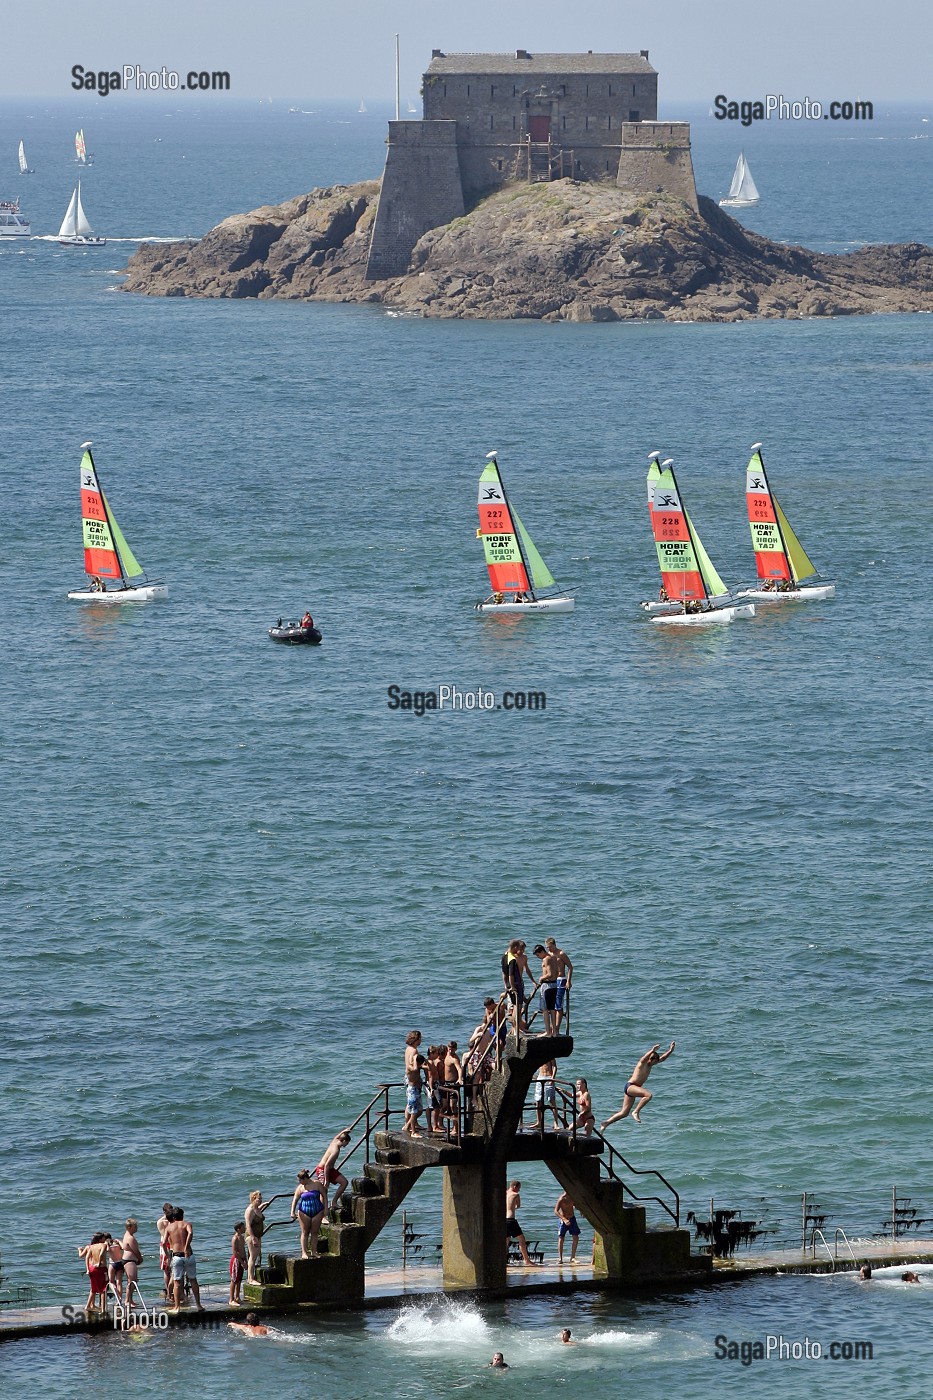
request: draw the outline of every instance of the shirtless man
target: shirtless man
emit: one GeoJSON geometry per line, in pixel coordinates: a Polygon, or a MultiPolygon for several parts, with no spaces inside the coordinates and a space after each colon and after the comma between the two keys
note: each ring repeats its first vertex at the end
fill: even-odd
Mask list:
{"type": "Polygon", "coordinates": [[[250,1193],[249,1202],[244,1213],[244,1221],[246,1234],[247,1262],[246,1282],[256,1283],[256,1268],[261,1265],[262,1242],[265,1226],[264,1212],[269,1203],[263,1202],[261,1192],[255,1189],[250,1193]]]}
{"type": "Polygon", "coordinates": [[[348,1131],[342,1130],[331,1141],[312,1175],[321,1192],[324,1204],[325,1215],[321,1223],[328,1223],[328,1194],[330,1186],[335,1184],[338,1188],[330,1204],[330,1210],[334,1211],[348,1185],[347,1178],[336,1168],[336,1163],[342,1149],[349,1144],[351,1137],[348,1131]]]}
{"type": "Polygon", "coordinates": [[[565,1190],[556,1201],[554,1211],[560,1220],[558,1244],[558,1263],[563,1264],[564,1237],[569,1234],[571,1238],[571,1249],[570,1264],[574,1263],[581,1233],[575,1215],[575,1209],[573,1199],[565,1190]]]}
{"type": "Polygon", "coordinates": [[[557,992],[556,1003],[555,1034],[559,1034],[565,1007],[566,995],[571,989],[573,965],[570,959],[564,950],[558,948],[556,941],[552,936],[545,940],[544,946],[547,952],[558,959],[557,974],[557,992]]]}
{"type": "Polygon", "coordinates": [[[198,1311],[204,1311],[200,1296],[195,1260],[191,1246],[193,1235],[193,1224],[184,1220],[184,1210],[179,1207],[174,1209],[165,1231],[165,1243],[171,1254],[171,1266],[173,1295],[173,1310],[178,1312],[181,1308],[185,1280],[189,1284],[198,1311]]]}
{"type": "Polygon", "coordinates": [[[107,1282],[108,1237],[105,1232],[98,1232],[92,1238],[89,1244],[78,1248],[79,1257],[85,1260],[89,1283],[89,1293],[85,1308],[86,1314],[98,1309],[95,1299],[99,1298],[101,1311],[105,1309],[107,1282]]]}
{"type": "Polygon", "coordinates": [[[258,1315],[253,1312],[248,1312],[244,1322],[234,1321],[228,1322],[228,1326],[248,1336],[268,1336],[269,1329],[259,1323],[258,1315]]]}
{"type": "Polygon", "coordinates": [[[539,943],[532,952],[541,959],[541,974],[539,982],[540,996],[540,1003],[544,1024],[543,1035],[550,1036],[557,1034],[557,1007],[558,979],[560,962],[557,952],[552,952],[539,943]]]}
{"type": "Polygon", "coordinates": [[[530,1257],[525,1236],[517,1219],[516,1212],[521,1206],[520,1189],[521,1185],[520,1181],[511,1181],[506,1194],[506,1231],[507,1239],[516,1239],[524,1263],[529,1266],[536,1266],[530,1257]]]}
{"type": "Polygon", "coordinates": [[[641,1122],[640,1113],[653,1096],[644,1086],[645,1082],[654,1066],[668,1059],[676,1047],[673,1039],[667,1052],[659,1053],[659,1043],[655,1045],[639,1059],[625,1087],[623,1105],[621,1110],[611,1116],[601,1124],[601,1130],[605,1130],[609,1125],[626,1117],[631,1113],[634,1122],[641,1122]]]}

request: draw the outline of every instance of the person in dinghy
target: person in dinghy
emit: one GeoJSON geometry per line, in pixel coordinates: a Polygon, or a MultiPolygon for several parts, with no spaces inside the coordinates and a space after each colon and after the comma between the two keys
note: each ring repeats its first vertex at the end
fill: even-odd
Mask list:
{"type": "Polygon", "coordinates": [[[306,610],[301,619],[299,624],[302,629],[309,632],[314,626],[313,618],[309,610],[306,610]]]}

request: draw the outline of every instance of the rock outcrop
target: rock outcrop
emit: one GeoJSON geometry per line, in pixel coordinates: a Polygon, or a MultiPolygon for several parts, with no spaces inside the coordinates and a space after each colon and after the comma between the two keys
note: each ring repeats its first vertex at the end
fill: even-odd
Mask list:
{"type": "Polygon", "coordinates": [[[487,197],[462,218],[426,233],[414,247],[409,271],[402,277],[377,282],[365,280],[367,254],[379,188],[378,181],[315,191],[282,204],[227,218],[197,242],[141,246],[129,263],[123,290],[151,295],[207,297],[254,297],[378,303],[401,312],[439,317],[564,319],[582,321],[645,319],[732,321],[756,317],[811,317],[883,312],[933,310],[933,248],[919,244],[871,246],[840,256],[780,245],[749,231],[703,197],[698,212],[671,196],[629,195],[611,185],[563,181],[507,187],[487,197]]]}

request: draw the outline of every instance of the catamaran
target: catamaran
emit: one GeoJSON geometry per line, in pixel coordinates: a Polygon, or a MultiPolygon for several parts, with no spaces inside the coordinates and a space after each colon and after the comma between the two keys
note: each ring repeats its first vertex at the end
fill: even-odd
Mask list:
{"type": "Polygon", "coordinates": [[[25,154],[24,141],[21,139],[19,143],[18,154],[18,160],[20,172],[23,176],[34,172],[28,165],[27,159],[25,154]]]}
{"type": "Polygon", "coordinates": [[[105,246],[107,239],[94,234],[85,214],[81,201],[80,190],[80,181],[78,181],[59,231],[58,240],[62,246],[105,246]]]}
{"type": "Polygon", "coordinates": [[[721,207],[740,206],[749,206],[759,202],[760,196],[743,151],[739,156],[727,197],[719,201],[721,207]]]}
{"type": "Polygon", "coordinates": [[[835,586],[830,583],[802,584],[803,580],[815,578],[817,570],[800,543],[771,489],[761,454],[761,443],[753,444],[746,474],[746,501],[759,582],[758,587],[742,590],[736,595],[762,602],[820,601],[835,596],[835,586]]]}
{"type": "Polygon", "coordinates": [[[75,135],[75,162],[84,165],[91,165],[93,162],[91,155],[87,152],[83,128],[77,131],[75,135]]]}
{"type": "Polygon", "coordinates": [[[540,597],[538,591],[556,587],[555,581],[515,511],[510,505],[497,459],[497,452],[487,453],[487,464],[479,480],[478,506],[480,525],[476,535],[483,540],[486,563],[493,592],[492,596],[475,605],[480,611],[495,613],[568,613],[574,611],[574,599],[564,592],[540,597]]]}
{"type": "Polygon", "coordinates": [[[168,585],[149,582],[142,567],[134,557],[115,519],[100,482],[90,449],[92,445],[89,441],[82,444],[82,457],[80,467],[80,487],[84,545],[85,569],[91,580],[90,586],[67,593],[70,600],[108,604],[167,598],[168,585]]]}
{"type": "Polygon", "coordinates": [[[734,602],[706,552],[684,505],[670,459],[658,463],[659,454],[652,454],[648,477],[651,500],[651,520],[666,599],[677,611],[661,612],[652,610],[652,621],[658,624],[682,626],[698,626],[731,622],[738,618],[749,618],[755,615],[755,604],[734,602]]]}

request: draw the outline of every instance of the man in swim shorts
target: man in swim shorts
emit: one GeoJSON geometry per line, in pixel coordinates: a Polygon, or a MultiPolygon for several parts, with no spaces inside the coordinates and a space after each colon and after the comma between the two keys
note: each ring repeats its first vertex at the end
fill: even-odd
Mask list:
{"type": "Polygon", "coordinates": [[[643,1086],[654,1066],[666,1060],[674,1052],[675,1043],[673,1039],[667,1052],[659,1053],[659,1043],[655,1045],[639,1059],[624,1090],[623,1108],[600,1124],[603,1131],[611,1124],[632,1114],[633,1121],[641,1123],[640,1113],[654,1095],[643,1086]]]}
{"type": "Polygon", "coordinates": [[[576,1220],[574,1202],[568,1192],[564,1191],[556,1202],[554,1210],[560,1221],[558,1244],[558,1263],[563,1264],[564,1237],[569,1234],[571,1238],[571,1248],[570,1263],[574,1264],[580,1236],[579,1224],[576,1220]]]}
{"type": "Polygon", "coordinates": [[[165,1202],[163,1206],[163,1212],[157,1223],[160,1244],[159,1253],[159,1266],[163,1273],[164,1283],[163,1293],[166,1300],[171,1301],[171,1254],[165,1242],[164,1237],[173,1207],[171,1203],[165,1202]]]}
{"type": "Polygon", "coordinates": [[[548,953],[557,958],[557,988],[555,1026],[555,1033],[560,1035],[560,1029],[565,1009],[567,995],[571,989],[573,965],[569,957],[563,949],[558,948],[556,941],[553,937],[547,937],[544,946],[548,953]]]}
{"type": "Polygon", "coordinates": [[[508,1240],[515,1240],[520,1251],[524,1263],[529,1266],[534,1266],[528,1251],[526,1239],[516,1216],[517,1209],[521,1207],[520,1189],[521,1181],[511,1181],[506,1194],[506,1234],[508,1240]]]}
{"type": "Polygon", "coordinates": [[[229,1304],[238,1308],[241,1304],[241,1288],[247,1261],[246,1238],[246,1228],[245,1221],[240,1221],[235,1224],[231,1242],[229,1304]]]}
{"type": "Polygon", "coordinates": [[[550,1036],[557,1034],[557,1017],[558,971],[559,961],[556,953],[549,952],[544,945],[537,944],[532,952],[542,960],[541,974],[539,983],[540,995],[540,1004],[544,1025],[543,1034],[550,1036]]]}
{"type": "MultiPolygon", "coordinates": [[[[349,1131],[343,1130],[333,1138],[313,1173],[313,1177],[321,1190],[326,1214],[328,1207],[328,1192],[331,1185],[337,1185],[337,1190],[330,1204],[330,1211],[335,1210],[341,1197],[348,1185],[347,1179],[337,1168],[336,1163],[342,1149],[351,1141],[349,1131]]],[[[326,1223],[326,1215],[322,1223],[326,1223]]]]}
{"type": "Polygon", "coordinates": [[[198,1311],[204,1311],[200,1298],[195,1259],[192,1248],[193,1224],[184,1220],[183,1208],[175,1207],[165,1232],[165,1242],[171,1253],[171,1265],[173,1296],[173,1312],[181,1309],[185,1282],[190,1287],[198,1311]]]}

